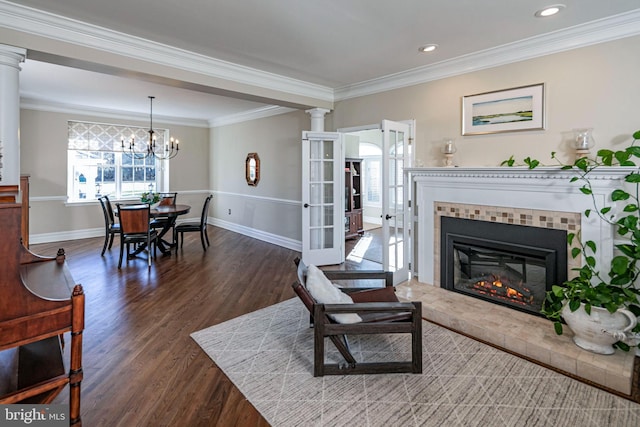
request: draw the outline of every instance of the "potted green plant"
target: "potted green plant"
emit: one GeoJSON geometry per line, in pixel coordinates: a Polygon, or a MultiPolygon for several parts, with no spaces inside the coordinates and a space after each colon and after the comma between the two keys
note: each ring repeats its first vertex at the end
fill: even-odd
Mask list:
{"type": "Polygon", "coordinates": [[[146,192],[141,194],[141,202],[150,204],[151,206],[155,206],[156,204],[160,202],[160,197],[159,193],[150,192],[146,192]]]}
{"type": "MultiPolygon", "coordinates": [[[[580,236],[570,232],[567,237],[569,246],[577,239],[578,246],[573,249],[571,254],[573,258],[583,257],[583,266],[576,269],[576,276],[562,284],[554,285],[547,294],[541,312],[553,322],[557,334],[563,334],[563,319],[574,332],[574,343],[588,350],[606,354],[614,353],[612,344],[624,350],[629,350],[629,343],[636,344],[640,327],[637,323],[637,318],[640,314],[640,290],[637,286],[640,268],[640,167],[634,162],[640,159],[640,148],[634,145],[640,137],[640,130],[633,134],[634,142],[624,149],[616,151],[605,149],[599,150],[595,158],[580,157],[572,164],[563,164],[553,152],[551,157],[561,164],[563,169],[576,171],[571,182],[581,182],[580,192],[593,198],[594,208],[584,211],[585,216],[596,214],[603,220],[613,225],[623,243],[614,245],[618,252],[613,258],[607,272],[603,273],[594,255],[598,249],[594,241],[581,241],[580,236]],[[624,166],[636,168],[625,176],[619,188],[614,189],[610,195],[611,203],[605,206],[599,206],[593,192],[589,174],[598,167],[624,166]],[[612,317],[613,323],[601,326],[600,321],[612,317]],[[582,323],[576,324],[574,318],[582,323]]],[[[538,160],[528,158],[523,161],[531,170],[541,164],[538,160]]],[[[513,156],[501,165],[514,166],[513,156]]]]}

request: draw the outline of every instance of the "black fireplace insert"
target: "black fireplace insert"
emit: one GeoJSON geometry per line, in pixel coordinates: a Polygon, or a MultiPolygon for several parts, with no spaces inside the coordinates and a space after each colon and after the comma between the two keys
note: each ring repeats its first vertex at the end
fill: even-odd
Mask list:
{"type": "Polygon", "coordinates": [[[550,290],[552,285],[561,284],[567,280],[567,231],[553,229],[449,217],[441,217],[441,286],[446,289],[461,293],[540,316],[540,312],[546,291],[550,290]]]}

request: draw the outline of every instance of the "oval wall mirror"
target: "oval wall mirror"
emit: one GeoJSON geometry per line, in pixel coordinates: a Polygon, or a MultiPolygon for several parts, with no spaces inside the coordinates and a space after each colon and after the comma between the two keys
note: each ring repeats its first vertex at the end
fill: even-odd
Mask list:
{"type": "Polygon", "coordinates": [[[245,165],[245,171],[247,184],[250,186],[257,186],[260,178],[260,161],[259,157],[257,153],[249,153],[246,158],[245,165]]]}

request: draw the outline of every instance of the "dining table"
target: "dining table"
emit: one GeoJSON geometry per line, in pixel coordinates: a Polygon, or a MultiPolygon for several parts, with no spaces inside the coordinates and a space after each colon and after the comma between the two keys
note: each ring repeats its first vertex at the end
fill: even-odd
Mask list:
{"type": "Polygon", "coordinates": [[[183,204],[169,204],[165,205],[159,205],[150,209],[150,216],[153,218],[167,218],[168,220],[164,222],[161,230],[159,231],[157,239],[157,246],[164,256],[167,256],[171,254],[171,249],[175,247],[176,242],[169,242],[163,238],[175,225],[178,216],[186,214],[190,212],[191,206],[183,204]]]}

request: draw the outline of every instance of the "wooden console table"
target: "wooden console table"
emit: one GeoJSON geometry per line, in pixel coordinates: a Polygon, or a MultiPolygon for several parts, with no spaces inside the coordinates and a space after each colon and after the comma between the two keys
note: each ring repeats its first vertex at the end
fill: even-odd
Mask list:
{"type": "Polygon", "coordinates": [[[64,251],[60,249],[56,257],[43,257],[30,252],[21,242],[22,204],[6,201],[0,204],[0,303],[0,404],[23,403],[49,404],[68,384],[70,389],[69,408],[70,425],[81,426],[80,407],[80,385],[83,377],[82,364],[82,334],[84,327],[84,296],[82,287],[75,284],[65,261],[64,251]],[[68,360],[63,357],[64,334],[70,331],[71,339],[68,360]],[[68,374],[64,368],[68,362],[68,374]]]}

